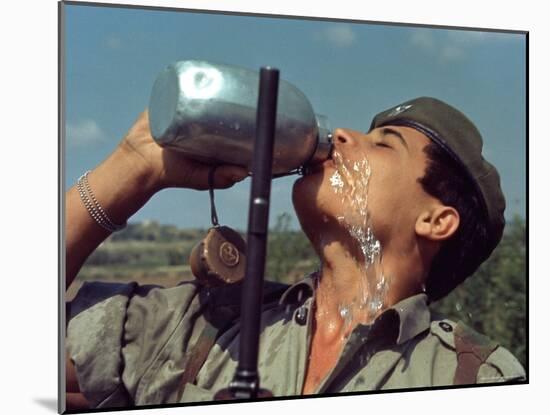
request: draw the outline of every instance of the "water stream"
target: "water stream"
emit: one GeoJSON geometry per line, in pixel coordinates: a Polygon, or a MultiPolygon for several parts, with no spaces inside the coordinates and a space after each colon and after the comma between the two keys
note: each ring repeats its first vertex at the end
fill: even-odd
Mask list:
{"type": "Polygon", "coordinates": [[[344,159],[340,153],[335,150],[333,157],[337,169],[329,179],[335,193],[341,197],[341,202],[344,207],[342,215],[338,219],[357,243],[363,257],[363,263],[359,265],[361,269],[360,290],[359,294],[352,302],[339,304],[340,315],[347,325],[360,315],[370,321],[377,315],[384,305],[386,295],[390,282],[382,267],[382,256],[383,248],[380,242],[376,237],[372,228],[368,210],[368,184],[372,173],[370,165],[366,158],[356,161],[344,159]]]}

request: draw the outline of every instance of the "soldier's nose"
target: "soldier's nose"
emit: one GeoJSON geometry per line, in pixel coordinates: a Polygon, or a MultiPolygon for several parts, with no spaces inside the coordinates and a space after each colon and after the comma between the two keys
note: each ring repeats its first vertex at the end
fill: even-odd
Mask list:
{"type": "Polygon", "coordinates": [[[334,145],[337,147],[344,145],[348,146],[350,145],[354,145],[356,144],[356,140],[352,134],[347,130],[342,128],[337,128],[336,130],[335,128],[333,135],[334,145]]]}

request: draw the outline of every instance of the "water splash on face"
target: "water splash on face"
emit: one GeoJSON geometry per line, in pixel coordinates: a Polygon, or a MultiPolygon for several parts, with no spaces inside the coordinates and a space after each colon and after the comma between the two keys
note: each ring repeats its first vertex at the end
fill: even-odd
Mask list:
{"type": "Polygon", "coordinates": [[[384,306],[390,280],[384,273],[381,262],[382,256],[382,246],[380,242],[375,236],[371,224],[367,208],[368,196],[368,186],[371,175],[371,167],[366,157],[358,161],[345,160],[339,152],[335,151],[333,155],[333,159],[337,169],[330,178],[331,185],[335,193],[340,196],[344,207],[342,215],[337,218],[345,227],[352,237],[357,243],[364,258],[363,263],[359,264],[361,269],[360,290],[359,295],[348,304],[339,304],[340,315],[346,324],[352,323],[354,316],[362,315],[370,322],[384,306]]]}
{"type": "Polygon", "coordinates": [[[335,171],[333,175],[330,178],[330,182],[332,187],[338,192],[343,188],[344,184],[343,180],[338,171],[335,171]]]}

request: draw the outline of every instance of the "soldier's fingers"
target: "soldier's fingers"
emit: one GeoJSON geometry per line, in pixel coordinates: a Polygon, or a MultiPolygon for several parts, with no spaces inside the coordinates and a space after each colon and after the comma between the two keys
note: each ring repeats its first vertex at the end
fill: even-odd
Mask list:
{"type": "Polygon", "coordinates": [[[214,173],[214,188],[226,188],[230,187],[234,184],[245,179],[248,175],[247,169],[238,166],[230,165],[224,165],[217,167],[214,173]]]}

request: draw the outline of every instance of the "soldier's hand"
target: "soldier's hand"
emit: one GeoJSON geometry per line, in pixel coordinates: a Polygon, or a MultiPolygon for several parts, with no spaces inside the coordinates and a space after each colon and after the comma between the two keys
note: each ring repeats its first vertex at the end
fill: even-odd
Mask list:
{"type": "MultiPolygon", "coordinates": [[[[168,187],[181,187],[202,190],[208,189],[208,174],[211,166],[189,159],[179,152],[160,147],[151,136],[147,109],[140,115],[118,147],[123,150],[146,170],[149,177],[153,179],[158,190],[168,187]]],[[[244,179],[248,174],[247,170],[241,167],[232,165],[224,165],[217,167],[214,177],[214,188],[227,188],[244,179]]]]}

